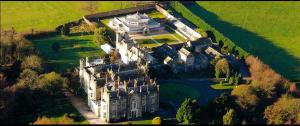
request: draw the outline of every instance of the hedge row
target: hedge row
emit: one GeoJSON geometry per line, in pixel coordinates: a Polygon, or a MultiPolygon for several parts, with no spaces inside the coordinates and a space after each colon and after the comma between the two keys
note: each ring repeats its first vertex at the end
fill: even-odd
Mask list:
{"type": "Polygon", "coordinates": [[[215,38],[216,42],[223,41],[225,47],[226,45],[230,48],[234,48],[239,51],[240,56],[244,56],[245,57],[249,55],[250,54],[238,46],[233,43],[230,39],[226,37],[221,33],[213,27],[204,21],[199,17],[192,12],[181,3],[178,1],[171,1],[169,5],[178,13],[180,14],[186,19],[195,25],[202,30],[206,31],[210,31],[214,33],[215,38]]]}
{"type": "Polygon", "coordinates": [[[69,25],[71,27],[80,25],[80,23],[84,20],[80,19],[78,21],[74,21],[66,23],[62,25],[57,26],[55,29],[56,30],[48,30],[40,31],[36,31],[33,29],[29,32],[24,32],[20,34],[25,37],[27,39],[41,38],[50,36],[57,35],[61,33],[61,30],[64,25],[69,25]]]}

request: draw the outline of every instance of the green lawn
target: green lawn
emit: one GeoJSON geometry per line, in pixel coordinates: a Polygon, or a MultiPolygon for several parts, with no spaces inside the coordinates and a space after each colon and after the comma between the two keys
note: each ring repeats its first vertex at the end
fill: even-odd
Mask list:
{"type": "Polygon", "coordinates": [[[230,85],[226,83],[221,84],[219,83],[215,84],[210,86],[210,87],[216,90],[230,89],[232,89],[236,86],[233,85],[230,85]]]}
{"type": "Polygon", "coordinates": [[[265,63],[270,65],[273,69],[289,79],[300,79],[300,34],[300,13],[300,2],[292,1],[287,2],[263,1],[259,2],[255,1],[232,2],[218,1],[211,2],[205,1],[200,1],[196,4],[192,4],[186,7],[205,21],[229,38],[240,47],[252,54],[262,59],[265,63]]]}
{"type": "Polygon", "coordinates": [[[155,40],[149,39],[136,39],[135,41],[142,47],[149,47],[150,48],[162,45],[163,44],[159,44],[154,41],[155,40]]]}
{"type": "Polygon", "coordinates": [[[133,121],[129,121],[130,123],[135,125],[142,124],[149,124],[147,125],[152,124],[152,120],[151,119],[149,120],[143,120],[133,121]]]}
{"type": "Polygon", "coordinates": [[[39,39],[32,40],[32,41],[42,55],[45,60],[51,69],[52,67],[56,72],[61,72],[69,68],[79,67],[79,60],[80,58],[84,58],[85,56],[94,57],[104,56],[105,52],[101,50],[99,46],[92,42],[92,39],[93,35],[86,35],[82,36],[72,35],[69,37],[63,37],[60,35],[39,39]],[[52,44],[56,42],[60,43],[61,49],[59,52],[54,52],[52,49],[52,44]]]}
{"type": "Polygon", "coordinates": [[[156,10],[152,11],[146,14],[151,18],[154,19],[164,19],[165,17],[163,14],[156,10]]]}
{"type": "Polygon", "coordinates": [[[150,47],[150,48],[154,47],[159,46],[165,43],[172,45],[172,44],[176,44],[181,43],[180,39],[178,37],[179,41],[175,38],[178,38],[174,35],[175,36],[171,36],[174,34],[160,34],[162,35],[157,35],[151,37],[153,38],[149,39],[135,39],[135,41],[141,45],[143,47],[150,47]]]}
{"type": "Polygon", "coordinates": [[[178,84],[164,83],[166,84],[161,84],[160,86],[162,93],[161,91],[160,96],[162,99],[175,101],[179,103],[181,103],[185,98],[198,99],[200,96],[200,92],[196,89],[190,86],[182,84],[178,84]]]}
{"type": "Polygon", "coordinates": [[[76,110],[67,97],[66,97],[62,94],[60,94],[60,96],[53,98],[47,98],[39,101],[39,105],[37,109],[37,112],[33,114],[28,114],[21,117],[15,122],[22,124],[27,124],[32,123],[37,120],[38,117],[41,116],[45,116],[52,119],[57,120],[62,119],[65,113],[66,114],[71,114],[75,115],[77,119],[74,120],[74,124],[88,124],[88,121],[76,110]]]}
{"type": "MultiPolygon", "coordinates": [[[[63,24],[70,21],[75,21],[79,19],[84,15],[90,13],[81,9],[86,6],[86,3],[81,1],[73,1],[69,2],[63,1],[9,1],[1,1],[1,5],[0,9],[1,15],[1,27],[5,29],[12,28],[10,27],[15,27],[17,31],[28,31],[33,28],[37,30],[46,30],[53,29],[59,25],[63,24]]],[[[102,12],[119,9],[123,8],[134,7],[138,1],[100,1],[96,3],[98,7],[97,12],[102,12]]]]}

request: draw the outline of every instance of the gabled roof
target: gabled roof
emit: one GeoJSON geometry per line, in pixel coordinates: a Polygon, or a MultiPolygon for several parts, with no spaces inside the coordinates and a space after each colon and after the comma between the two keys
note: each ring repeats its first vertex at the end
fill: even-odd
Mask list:
{"type": "Polygon", "coordinates": [[[191,54],[190,51],[186,50],[185,48],[181,48],[179,51],[181,53],[187,56],[191,54]]]}
{"type": "Polygon", "coordinates": [[[177,56],[177,51],[173,48],[170,46],[166,44],[164,44],[156,48],[156,52],[160,54],[159,55],[163,57],[164,58],[168,56],[172,58],[173,59],[177,58],[178,54],[177,56]]]}

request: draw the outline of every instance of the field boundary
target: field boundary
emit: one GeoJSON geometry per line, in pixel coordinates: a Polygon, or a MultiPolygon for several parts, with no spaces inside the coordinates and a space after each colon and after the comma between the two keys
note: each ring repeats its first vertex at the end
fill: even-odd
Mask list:
{"type": "MultiPolygon", "coordinates": [[[[189,10],[185,5],[178,1],[171,1],[169,5],[174,11],[178,13],[187,20],[202,30],[212,31],[214,34],[216,38],[216,42],[222,41],[224,42],[224,46],[226,45],[230,47],[230,48],[234,48],[239,51],[240,56],[248,57],[249,53],[237,45],[233,42],[227,37],[225,36],[220,32],[206,22],[204,21],[199,17],[189,10]]],[[[188,4],[187,2],[186,4],[188,4]]]]}

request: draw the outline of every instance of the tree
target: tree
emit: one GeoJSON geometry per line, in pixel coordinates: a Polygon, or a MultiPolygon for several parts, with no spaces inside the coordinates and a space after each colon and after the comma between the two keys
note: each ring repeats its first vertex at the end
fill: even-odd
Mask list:
{"type": "Polygon", "coordinates": [[[232,109],[228,109],[230,110],[223,116],[223,124],[226,125],[231,125],[236,124],[237,120],[236,122],[236,115],[234,109],[230,108],[232,109]]]}
{"type": "Polygon", "coordinates": [[[89,12],[89,14],[93,14],[97,11],[98,7],[98,2],[94,1],[87,1],[86,0],[85,5],[82,9],[83,10],[89,12]]]}
{"type": "MultiPolygon", "coordinates": [[[[267,65],[257,58],[253,56],[248,56],[245,61],[249,65],[249,69],[251,76],[251,81],[252,79],[251,86],[252,86],[257,90],[261,92],[261,93],[269,98],[276,96],[276,93],[281,93],[278,90],[284,90],[283,87],[284,83],[288,82],[287,81],[287,80],[273,70],[267,65]],[[276,92],[276,88],[277,89],[277,91],[279,92],[276,92]]],[[[277,96],[280,96],[280,94],[277,94],[277,96]]]]}
{"type": "Polygon", "coordinates": [[[69,36],[70,34],[70,25],[68,23],[64,25],[63,26],[61,30],[61,34],[64,35],[69,36]]]}
{"type": "Polygon", "coordinates": [[[38,74],[37,72],[32,70],[33,69],[26,69],[28,68],[24,69],[20,75],[20,79],[24,81],[26,85],[30,85],[28,86],[32,88],[36,79],[38,78],[38,74]]]}
{"type": "Polygon", "coordinates": [[[218,79],[220,75],[224,75],[225,73],[226,77],[229,75],[230,68],[229,70],[229,64],[227,60],[228,59],[223,58],[219,60],[216,62],[215,68],[216,76],[218,79]]]}
{"type": "Polygon", "coordinates": [[[228,83],[229,85],[233,85],[234,83],[234,77],[229,77],[228,83]]]}
{"type": "Polygon", "coordinates": [[[37,88],[46,93],[47,94],[51,95],[50,96],[54,95],[58,93],[57,91],[64,87],[67,87],[68,83],[69,83],[67,79],[67,78],[62,77],[58,74],[54,72],[52,72],[50,73],[44,74],[39,77],[36,82],[37,84],[36,83],[37,88]]]}
{"type": "Polygon", "coordinates": [[[35,55],[31,55],[31,56],[26,57],[23,61],[21,65],[21,69],[31,69],[35,71],[40,72],[43,70],[42,60],[39,56],[35,55]]]}
{"type": "Polygon", "coordinates": [[[104,35],[106,31],[105,27],[98,27],[100,28],[95,28],[94,35],[94,37],[93,41],[99,44],[100,45],[101,45],[107,42],[107,39],[104,35]]]}
{"type": "Polygon", "coordinates": [[[188,98],[189,99],[185,99],[178,110],[177,111],[176,116],[176,120],[179,122],[185,122],[187,124],[191,122],[192,122],[193,116],[191,102],[192,101],[188,98]]]}
{"type": "Polygon", "coordinates": [[[110,54],[110,63],[115,63],[122,58],[121,57],[121,56],[117,50],[113,50],[110,54]]]}
{"type": "Polygon", "coordinates": [[[38,118],[33,124],[37,125],[42,124],[56,124],[56,121],[52,119],[45,116],[41,117],[38,117],[38,118]]]}
{"type": "Polygon", "coordinates": [[[54,42],[52,45],[52,49],[54,52],[58,52],[60,49],[60,44],[58,42],[54,42]]]}
{"type": "Polygon", "coordinates": [[[264,112],[264,118],[266,118],[268,124],[283,124],[289,121],[294,122],[296,122],[300,112],[300,99],[298,98],[294,98],[290,96],[286,95],[283,95],[280,99],[273,104],[267,107],[264,112]]]}
{"type": "Polygon", "coordinates": [[[58,119],[59,120],[52,119],[54,118],[49,118],[45,116],[41,117],[37,117],[39,118],[32,124],[73,124],[74,122],[75,121],[71,118],[66,115],[68,114],[64,114],[64,115],[63,117],[58,119]]]}
{"type": "Polygon", "coordinates": [[[161,121],[162,122],[160,117],[155,117],[154,119],[153,117],[152,124],[155,125],[161,125],[161,121]]]}
{"type": "Polygon", "coordinates": [[[231,91],[232,96],[236,97],[236,103],[243,109],[249,110],[253,110],[257,105],[259,101],[259,98],[258,98],[254,89],[254,88],[248,85],[240,85],[238,86],[232,90],[232,93],[231,91]]]}

